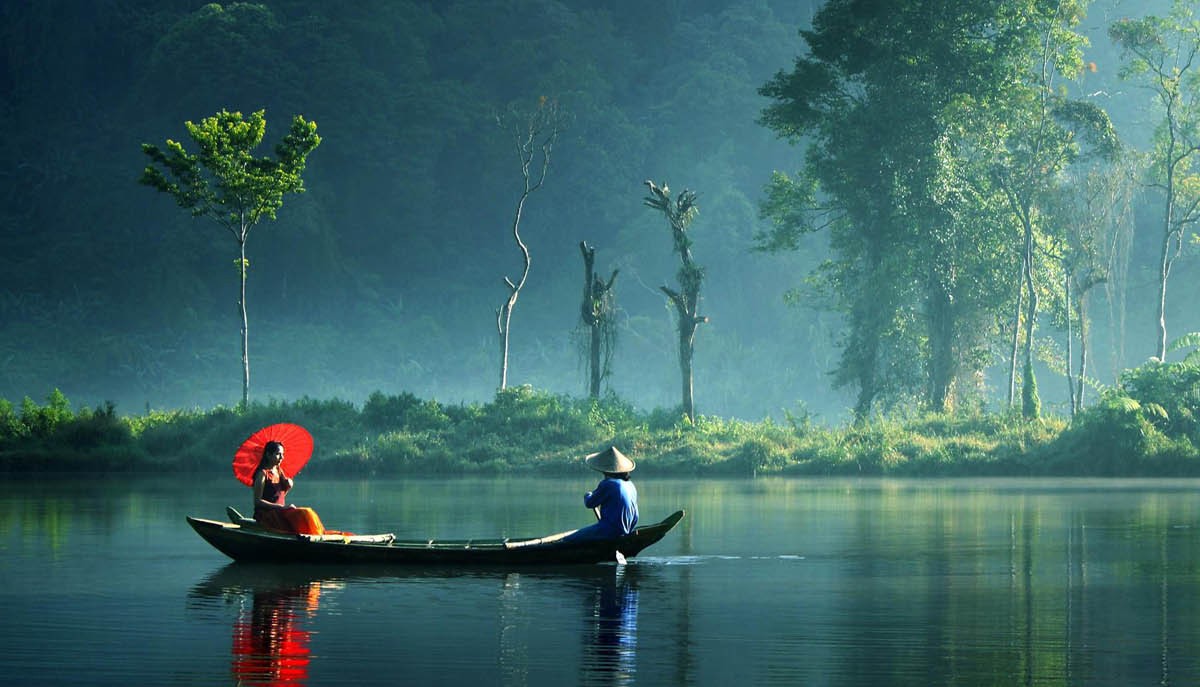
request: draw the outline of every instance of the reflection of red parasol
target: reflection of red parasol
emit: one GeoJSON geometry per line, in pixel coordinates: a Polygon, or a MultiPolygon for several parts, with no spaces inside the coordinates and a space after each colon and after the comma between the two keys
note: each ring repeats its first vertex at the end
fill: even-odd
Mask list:
{"type": "Polygon", "coordinates": [[[305,587],[254,590],[251,609],[242,609],[234,623],[232,666],[237,684],[275,687],[306,684],[311,656],[311,630],[304,627],[307,618],[312,618],[317,610],[321,588],[320,582],[311,582],[305,587]]]}
{"type": "Polygon", "coordinates": [[[259,464],[265,445],[271,441],[279,441],[284,447],[284,459],[281,465],[283,473],[290,477],[295,476],[305,465],[313,452],[314,442],[310,433],[299,425],[287,423],[279,423],[260,429],[243,442],[234,457],[232,467],[236,478],[248,486],[252,485],[254,472],[259,464]]]}

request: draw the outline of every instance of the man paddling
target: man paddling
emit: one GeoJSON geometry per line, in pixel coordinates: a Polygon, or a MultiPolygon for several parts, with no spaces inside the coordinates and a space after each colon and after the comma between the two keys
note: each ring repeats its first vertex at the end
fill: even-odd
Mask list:
{"type": "Polygon", "coordinates": [[[568,540],[595,540],[614,539],[628,534],[636,527],[638,520],[637,489],[628,477],[637,465],[613,446],[603,451],[588,455],[584,462],[589,468],[603,473],[604,477],[594,490],[585,494],[584,505],[597,513],[598,522],[568,535],[568,540]]]}

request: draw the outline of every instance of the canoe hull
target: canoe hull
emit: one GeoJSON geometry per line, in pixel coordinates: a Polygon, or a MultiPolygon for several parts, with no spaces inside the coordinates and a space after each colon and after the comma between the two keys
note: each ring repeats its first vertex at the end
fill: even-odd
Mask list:
{"type": "Polygon", "coordinates": [[[615,540],[578,542],[562,541],[566,533],[535,539],[513,540],[482,540],[380,541],[380,537],[314,537],[276,533],[232,523],[189,517],[187,522],[209,544],[235,561],[328,564],[518,565],[597,563],[618,560],[618,552],[629,559],[660,540],[684,517],[684,511],[678,511],[659,523],[640,527],[630,534],[615,540]]]}

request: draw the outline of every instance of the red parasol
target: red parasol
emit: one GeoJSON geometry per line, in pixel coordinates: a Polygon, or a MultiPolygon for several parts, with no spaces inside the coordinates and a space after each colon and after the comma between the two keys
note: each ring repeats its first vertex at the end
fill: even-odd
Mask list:
{"type": "Polygon", "coordinates": [[[243,442],[234,457],[232,466],[235,477],[248,486],[252,485],[254,473],[261,460],[263,449],[268,442],[275,441],[280,442],[285,450],[281,468],[285,475],[293,477],[304,467],[313,452],[314,442],[310,433],[304,428],[296,424],[280,423],[260,429],[243,442]]]}

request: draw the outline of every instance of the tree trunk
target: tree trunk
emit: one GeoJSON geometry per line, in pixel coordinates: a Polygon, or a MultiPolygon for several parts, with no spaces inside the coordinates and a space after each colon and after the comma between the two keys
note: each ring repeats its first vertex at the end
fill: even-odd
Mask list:
{"type": "Polygon", "coordinates": [[[681,375],[681,394],[683,411],[693,423],[696,418],[694,400],[693,376],[694,336],[696,326],[685,327],[682,318],[679,330],[679,359],[681,375]]]}
{"type": "Polygon", "coordinates": [[[523,273],[516,283],[504,276],[504,281],[510,291],[503,306],[497,310],[497,325],[500,348],[500,391],[506,389],[507,383],[511,319],[517,300],[530,272],[531,261],[530,252],[519,233],[524,205],[531,194],[542,186],[546,178],[550,163],[552,150],[557,138],[560,123],[557,102],[542,97],[535,112],[522,113],[510,109],[509,115],[497,115],[496,120],[499,125],[512,133],[518,155],[523,183],[523,189],[517,202],[511,227],[512,236],[523,257],[523,273]],[[540,173],[532,173],[530,168],[540,148],[540,173]]]}
{"type": "Polygon", "coordinates": [[[1172,235],[1170,228],[1171,203],[1168,199],[1167,226],[1163,239],[1160,255],[1157,312],[1157,327],[1156,356],[1160,361],[1165,362],[1167,343],[1166,318],[1165,311],[1168,279],[1171,266],[1171,260],[1170,256],[1172,240],[1172,235]]]}
{"type": "Polygon", "coordinates": [[[497,312],[498,339],[500,351],[500,372],[498,389],[502,391],[506,389],[507,385],[509,342],[509,327],[511,319],[511,309],[513,302],[511,295],[509,299],[497,312]]]}
{"type": "Polygon", "coordinates": [[[1017,295],[1012,322],[1012,336],[1009,361],[1007,406],[1011,409],[1014,405],[1016,396],[1016,386],[1017,364],[1019,353],[1021,315],[1023,304],[1023,293],[1024,259],[1023,257],[1021,269],[1018,275],[1017,286],[1017,295]]]}
{"type": "Polygon", "coordinates": [[[645,183],[652,194],[643,201],[648,206],[662,211],[670,223],[674,247],[681,260],[681,265],[677,275],[680,288],[678,293],[666,286],[659,287],[675,306],[678,317],[679,353],[682,392],[681,399],[684,411],[690,420],[696,421],[693,394],[693,369],[692,364],[695,331],[699,324],[707,322],[707,318],[698,315],[699,294],[705,272],[693,263],[686,230],[695,211],[695,194],[686,190],[677,198],[673,208],[669,191],[665,184],[661,188],[648,179],[645,183]]]}
{"type": "Polygon", "coordinates": [[[250,372],[248,345],[248,317],[246,303],[247,265],[246,250],[246,229],[243,228],[242,235],[239,239],[239,246],[240,260],[239,264],[240,280],[240,287],[239,304],[241,324],[242,397],[242,409],[248,408],[249,398],[250,372]]]}
{"type": "Polygon", "coordinates": [[[1073,336],[1072,297],[1070,267],[1064,265],[1064,298],[1066,317],[1066,363],[1065,367],[1069,393],[1070,411],[1072,418],[1078,413],[1079,407],[1076,392],[1076,386],[1072,366],[1074,356],[1073,349],[1073,336]]]}
{"type": "Polygon", "coordinates": [[[871,408],[873,404],[875,393],[873,378],[873,373],[867,372],[860,379],[860,387],[855,406],[853,410],[853,420],[854,424],[858,425],[864,422],[869,418],[871,408]]]}
{"type": "Polygon", "coordinates": [[[883,249],[876,241],[866,247],[865,264],[859,277],[864,284],[856,290],[856,302],[851,306],[850,325],[851,337],[843,355],[843,368],[849,367],[850,373],[847,378],[858,383],[859,391],[853,413],[853,422],[858,425],[869,419],[875,400],[879,397],[881,388],[879,362],[882,341],[887,324],[895,309],[885,290],[886,279],[883,275],[883,249]]]}
{"type": "Polygon", "coordinates": [[[584,323],[589,329],[589,396],[594,399],[599,397],[601,380],[600,361],[601,334],[596,301],[594,266],[595,250],[582,240],[579,247],[584,260],[585,272],[583,299],[581,306],[581,317],[584,323]]]}
{"type": "Polygon", "coordinates": [[[1034,381],[1032,347],[1039,298],[1033,280],[1033,268],[1034,246],[1032,225],[1027,215],[1022,216],[1025,234],[1025,254],[1024,259],[1025,283],[1029,308],[1025,324],[1023,395],[1022,415],[1028,419],[1037,419],[1040,415],[1040,402],[1034,381]]]}
{"type": "Polygon", "coordinates": [[[580,241],[580,249],[584,260],[585,274],[583,296],[580,312],[581,320],[589,330],[588,362],[589,366],[589,394],[591,398],[599,398],[602,380],[606,373],[607,361],[604,354],[607,346],[608,359],[611,360],[613,315],[615,306],[609,296],[619,270],[614,270],[607,284],[596,276],[594,268],[595,250],[584,241],[580,241]]]}
{"type": "Polygon", "coordinates": [[[1175,193],[1174,185],[1176,164],[1175,151],[1176,146],[1175,127],[1169,126],[1168,130],[1170,137],[1165,154],[1166,170],[1165,191],[1166,201],[1164,211],[1164,230],[1160,257],[1157,335],[1157,356],[1160,362],[1165,362],[1167,344],[1166,317],[1165,313],[1167,284],[1172,263],[1171,248],[1173,242],[1177,243],[1174,230],[1175,193]]]}
{"type": "Polygon", "coordinates": [[[953,303],[948,293],[941,287],[936,278],[931,276],[928,303],[928,319],[930,355],[929,370],[928,403],[931,411],[941,413],[948,411],[951,390],[956,371],[953,337],[954,328],[953,313],[953,303]]]}
{"type": "Polygon", "coordinates": [[[683,411],[693,423],[696,418],[694,400],[693,371],[694,337],[699,324],[707,322],[707,317],[697,316],[698,304],[698,285],[681,294],[665,286],[660,287],[675,306],[678,320],[677,325],[679,362],[681,374],[681,402],[683,411]]]}
{"type": "Polygon", "coordinates": [[[1085,379],[1087,375],[1089,327],[1087,311],[1087,292],[1079,294],[1079,306],[1080,330],[1079,334],[1080,348],[1080,355],[1075,398],[1080,411],[1084,408],[1085,379]]]}
{"type": "Polygon", "coordinates": [[[857,327],[853,327],[851,331],[857,331],[858,340],[850,344],[855,371],[853,377],[858,383],[859,391],[853,411],[853,422],[857,425],[868,420],[875,400],[878,394],[877,371],[877,362],[880,339],[879,329],[874,320],[875,314],[868,304],[864,322],[857,327]]]}
{"type": "Polygon", "coordinates": [[[507,389],[507,381],[511,317],[520,292],[526,281],[531,267],[531,258],[530,253],[520,236],[519,229],[524,204],[530,193],[527,176],[526,189],[522,194],[517,204],[512,225],[512,235],[523,257],[523,271],[520,279],[515,283],[507,277],[503,279],[509,290],[509,295],[505,303],[497,312],[497,322],[501,357],[500,366],[500,383],[499,390],[507,389]]]}
{"type": "Polygon", "coordinates": [[[598,399],[600,396],[602,376],[601,363],[601,330],[599,324],[590,327],[590,342],[589,369],[590,373],[589,386],[589,396],[594,399],[598,399]]]}

